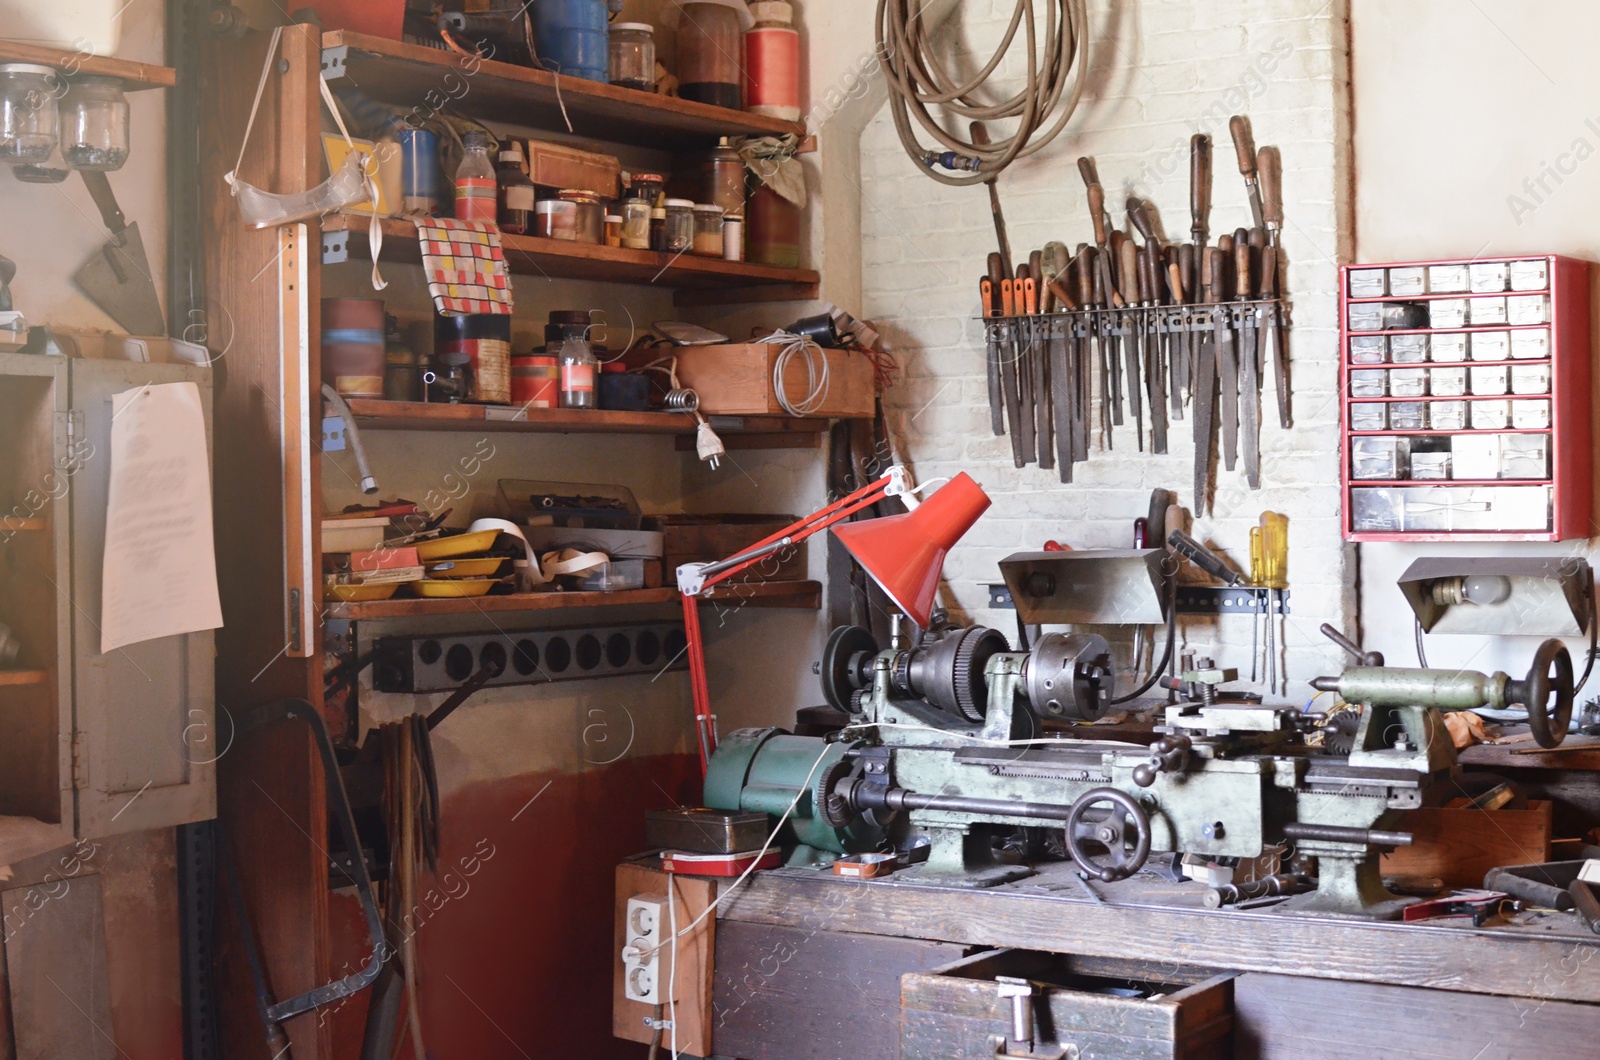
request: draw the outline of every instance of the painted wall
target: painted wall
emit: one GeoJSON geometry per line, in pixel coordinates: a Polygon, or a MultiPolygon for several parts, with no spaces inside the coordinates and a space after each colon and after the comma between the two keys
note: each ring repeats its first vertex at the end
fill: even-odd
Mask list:
{"type": "MultiPolygon", "coordinates": [[[[1600,29],[1600,9],[1581,0],[1551,0],[1533,7],[1515,0],[1479,0],[1471,5],[1442,0],[1351,0],[1356,214],[1356,261],[1369,262],[1550,252],[1600,261],[1600,230],[1594,223],[1594,204],[1600,193],[1600,79],[1590,47],[1600,29]]],[[[1411,663],[1412,617],[1394,582],[1414,559],[1426,555],[1573,555],[1596,561],[1593,540],[1543,544],[1441,545],[1366,544],[1360,550],[1362,627],[1368,646],[1388,651],[1393,662],[1411,663]]],[[[1524,673],[1539,638],[1428,637],[1426,649],[1430,664],[1524,673]]],[[[1575,638],[1567,643],[1579,665],[1585,645],[1575,638]]]]}
{"type": "MultiPolygon", "coordinates": [[[[1055,238],[1074,246],[1093,235],[1074,159],[1094,155],[1116,220],[1128,193],[1151,201],[1169,239],[1181,239],[1189,227],[1187,157],[1192,132],[1212,135],[1215,163],[1213,235],[1251,222],[1227,130],[1229,114],[1248,113],[1259,144],[1278,144],[1283,157],[1294,414],[1293,430],[1280,430],[1271,412],[1262,419],[1262,491],[1246,490],[1242,472],[1219,471],[1214,516],[1198,521],[1195,534],[1248,567],[1248,530],[1266,509],[1289,512],[1293,616],[1287,621],[1285,660],[1292,698],[1305,699],[1305,681],[1337,664],[1338,653],[1316,632],[1320,622],[1347,624],[1353,616],[1353,565],[1337,529],[1336,265],[1350,250],[1344,3],[1309,5],[1282,0],[1223,5],[1146,0],[1119,5],[1091,4],[1090,78],[1080,111],[1054,145],[1006,170],[997,185],[1017,258],[1055,238]]],[[[1068,486],[1053,471],[1013,468],[1008,439],[990,437],[975,286],[996,239],[983,188],[950,188],[925,178],[905,155],[886,109],[871,119],[860,142],[860,199],[865,311],[880,324],[906,368],[907,380],[888,398],[899,440],[921,480],[967,470],[983,484],[995,504],[952,554],[945,571],[951,605],[975,620],[1010,632],[1014,615],[985,608],[1000,558],[1055,537],[1077,548],[1129,547],[1134,518],[1145,514],[1152,487],[1176,489],[1181,504],[1193,507],[1191,421],[1174,425],[1169,456],[1139,454],[1131,425],[1115,431],[1113,452],[1095,452],[1068,486]]],[[[1251,622],[1182,622],[1182,644],[1249,672],[1251,622]]],[[[1009,5],[958,5],[951,25],[973,67],[987,59],[1010,17],[1009,5]]],[[[1014,78],[993,90],[1010,91],[1020,72],[1016,59],[1000,69],[1014,78]]]]}
{"type": "MultiPolygon", "coordinates": [[[[84,948],[103,947],[108,974],[112,1026],[102,1029],[114,1038],[119,1055],[136,1060],[164,1060],[182,1053],[174,833],[167,829],[102,840],[82,871],[98,874],[103,912],[103,936],[81,940],[84,948]]],[[[6,218],[0,251],[17,265],[12,287],[14,305],[30,323],[80,329],[121,329],[72,285],[71,274],[96,252],[109,236],[82,182],[76,176],[59,185],[31,185],[17,181],[8,167],[0,167],[0,216],[6,218]]],[[[125,216],[140,226],[156,287],[165,303],[166,192],[164,180],[165,92],[150,90],[130,94],[132,155],[123,169],[108,176],[125,216]]],[[[133,0],[123,10],[119,57],[158,64],[163,58],[164,4],[159,0],[133,0]]],[[[9,890],[42,883],[39,894],[59,893],[63,852],[57,851],[0,870],[0,888],[9,890]]],[[[10,1057],[11,1035],[0,1018],[0,1057],[10,1057]]],[[[7,909],[5,936],[27,928],[7,909]]],[[[44,918],[54,915],[50,901],[45,901],[33,916],[44,918]]]]}

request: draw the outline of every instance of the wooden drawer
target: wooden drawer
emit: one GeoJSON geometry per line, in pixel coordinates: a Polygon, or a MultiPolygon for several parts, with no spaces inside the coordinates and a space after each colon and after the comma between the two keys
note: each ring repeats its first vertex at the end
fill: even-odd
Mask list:
{"type": "Polygon", "coordinates": [[[1216,975],[1194,981],[1176,968],[1110,961],[1092,961],[1064,955],[1018,950],[990,950],[925,973],[909,973],[902,977],[901,1060],[995,1060],[991,1036],[1010,1036],[1012,1001],[998,995],[996,976],[1020,977],[1035,982],[1035,1052],[1047,1056],[1064,1049],[1083,1060],[1144,1060],[1148,1058],[1220,1058],[1232,1056],[1232,976],[1216,975]]]}
{"type": "Polygon", "coordinates": [[[1385,875],[1439,878],[1448,887],[1481,888],[1487,871],[1498,866],[1542,863],[1550,860],[1552,827],[1552,803],[1531,799],[1526,810],[1501,809],[1486,811],[1465,805],[1465,800],[1457,800],[1461,805],[1425,807],[1409,811],[1398,828],[1414,835],[1414,843],[1408,847],[1399,847],[1381,857],[1381,870],[1385,875]]]}
{"type": "MultiPolygon", "coordinates": [[[[737,415],[781,415],[785,413],[774,390],[773,375],[781,345],[769,343],[736,343],[676,349],[678,383],[699,393],[701,413],[737,415]]],[[[826,360],[827,380],[826,392],[810,415],[822,417],[869,417],[874,414],[875,378],[872,363],[862,354],[844,350],[812,348],[811,356],[826,360]]],[[[802,353],[786,361],[782,379],[785,394],[791,402],[802,403],[811,388],[806,358],[802,353]]]]}

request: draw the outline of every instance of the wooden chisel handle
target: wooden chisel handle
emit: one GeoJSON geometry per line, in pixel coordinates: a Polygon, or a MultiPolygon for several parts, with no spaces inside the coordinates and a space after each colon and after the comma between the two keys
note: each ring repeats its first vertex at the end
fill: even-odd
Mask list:
{"type": "Polygon", "coordinates": [[[1218,282],[1224,270],[1224,254],[1220,247],[1206,247],[1202,268],[1202,300],[1207,303],[1218,301],[1220,292],[1218,282]]]}
{"type": "Polygon", "coordinates": [[[1166,268],[1169,286],[1171,291],[1173,304],[1182,304],[1188,301],[1188,293],[1185,291],[1181,265],[1176,261],[1169,261],[1166,268]]]}
{"type": "Polygon", "coordinates": [[[1143,304],[1149,304],[1154,300],[1157,283],[1154,261],[1155,251],[1153,247],[1147,246],[1139,249],[1137,258],[1138,272],[1139,301],[1143,304]]]}
{"type": "Polygon", "coordinates": [[[1191,138],[1190,178],[1191,182],[1190,199],[1193,241],[1198,245],[1206,245],[1211,204],[1211,144],[1209,136],[1195,133],[1191,138]]]}
{"type": "Polygon", "coordinates": [[[1179,246],[1179,269],[1184,281],[1185,302],[1191,304],[1200,300],[1200,280],[1199,271],[1204,256],[1197,257],[1197,247],[1192,244],[1184,244],[1179,246]]]}
{"type": "Polygon", "coordinates": [[[1147,244],[1152,246],[1159,245],[1159,239],[1146,203],[1137,197],[1129,196],[1126,203],[1128,216],[1147,244]]]}
{"type": "Polygon", "coordinates": [[[1269,246],[1261,248],[1259,269],[1260,281],[1259,287],[1260,297],[1266,299],[1277,298],[1278,288],[1277,263],[1277,252],[1275,248],[1269,246]]]}
{"type": "Polygon", "coordinates": [[[1078,166],[1086,186],[1088,205],[1095,236],[1095,245],[1105,247],[1108,236],[1106,221],[1104,189],[1099,183],[1093,160],[1086,157],[1079,157],[1078,166]]]}
{"type": "Polygon", "coordinates": [[[1080,304],[1064,284],[1062,280],[1069,270],[1065,270],[1048,280],[1046,285],[1048,290],[1062,307],[1069,311],[1076,311],[1082,308],[1080,304]]]}
{"type": "Polygon", "coordinates": [[[1029,254],[1028,263],[1029,275],[1034,279],[1036,286],[1042,288],[1043,284],[1043,254],[1041,250],[1034,250],[1029,254]]]}
{"type": "Polygon", "coordinates": [[[987,271],[989,279],[997,288],[1002,280],[1006,279],[1006,272],[1004,259],[999,252],[990,252],[987,257],[987,271]]]}
{"type": "Polygon", "coordinates": [[[1093,250],[1086,245],[1079,250],[1076,260],[1074,277],[1076,284],[1077,301],[1084,306],[1094,304],[1093,279],[1093,250]]]}
{"type": "Polygon", "coordinates": [[[1249,119],[1243,115],[1234,115],[1229,120],[1229,128],[1236,152],[1240,174],[1248,180],[1255,179],[1257,170],[1257,153],[1253,137],[1253,133],[1249,119]]]}
{"type": "Polygon", "coordinates": [[[1254,288],[1252,281],[1252,249],[1248,240],[1248,234],[1242,229],[1235,233],[1234,244],[1235,297],[1240,300],[1247,300],[1253,296],[1254,288]]]}
{"type": "Polygon", "coordinates": [[[1283,225],[1281,185],[1281,156],[1275,147],[1262,147],[1257,157],[1262,204],[1263,217],[1269,231],[1268,242],[1275,242],[1272,234],[1283,225]]]}
{"type": "Polygon", "coordinates": [[[1119,245],[1119,263],[1118,284],[1124,304],[1138,301],[1138,246],[1130,240],[1125,240],[1119,245]]]}

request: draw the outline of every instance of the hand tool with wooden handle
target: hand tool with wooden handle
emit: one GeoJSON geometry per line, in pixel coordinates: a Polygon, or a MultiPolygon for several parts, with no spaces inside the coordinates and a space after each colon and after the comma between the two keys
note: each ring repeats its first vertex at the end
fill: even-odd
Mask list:
{"type": "MultiPolygon", "coordinates": [[[[1072,465],[1071,436],[1069,419],[1071,402],[1070,352],[1076,341],[1072,333],[1077,324],[1076,318],[1068,317],[1053,326],[1048,352],[1050,361],[1049,371],[1050,405],[1056,469],[1061,483],[1072,482],[1072,465]]],[[[1075,260],[1062,268],[1052,282],[1056,285],[1058,297],[1077,309],[1075,273],[1077,269],[1075,260]]]]}
{"type": "MultiPolygon", "coordinates": [[[[1252,489],[1260,489],[1260,374],[1259,345],[1261,336],[1256,324],[1256,311],[1254,307],[1246,307],[1242,319],[1239,362],[1241,367],[1240,391],[1239,396],[1244,469],[1248,486],[1252,489]]],[[[1257,288],[1253,281],[1254,250],[1246,234],[1235,233],[1235,261],[1236,295],[1239,302],[1248,302],[1256,296],[1257,288]]]]}
{"type": "Polygon", "coordinates": [[[1034,285],[1027,264],[1017,266],[1014,283],[1014,294],[1018,341],[1017,356],[1014,366],[1019,394],[1019,415],[1015,432],[1021,436],[1021,446],[1025,463],[1035,462],[1037,453],[1032,365],[1036,338],[1035,321],[1027,315],[1026,289],[1034,285]]]}
{"type": "MultiPolygon", "coordinates": [[[[1237,464],[1239,351],[1231,310],[1224,304],[1219,304],[1213,313],[1217,339],[1217,363],[1219,390],[1218,415],[1224,468],[1231,471],[1237,464]]],[[[1231,300],[1234,239],[1230,233],[1218,238],[1219,261],[1213,278],[1216,303],[1226,303],[1231,300]]]]}
{"type": "MultiPolygon", "coordinates": [[[[1137,313],[1125,310],[1119,316],[1124,337],[1124,380],[1139,451],[1143,451],[1143,436],[1140,355],[1137,340],[1137,313]]],[[[1120,243],[1118,280],[1122,298],[1127,307],[1137,303],[1137,248],[1131,239],[1120,243]]]]}
{"type": "Polygon", "coordinates": [[[1224,559],[1181,530],[1174,529],[1169,532],[1166,544],[1173,550],[1229,586],[1241,586],[1247,584],[1246,578],[1239,572],[1230,567],[1224,559]]]}
{"type": "Polygon", "coordinates": [[[1052,445],[1051,407],[1052,403],[1048,388],[1049,375],[1047,357],[1051,325],[1039,313],[1039,297],[1033,274],[1039,267],[1039,251],[1030,258],[1030,276],[1025,283],[1024,310],[1030,316],[1029,324],[1033,334],[1030,352],[1031,392],[1033,398],[1034,428],[1038,465],[1044,469],[1054,468],[1055,456],[1052,445]]]}
{"type": "Polygon", "coordinates": [[[1165,373],[1161,360],[1159,337],[1154,329],[1155,313],[1155,292],[1159,279],[1155,264],[1158,251],[1155,245],[1147,243],[1138,252],[1140,300],[1141,338],[1148,410],[1152,432],[1152,452],[1164,455],[1167,451],[1166,395],[1164,391],[1165,373]]]}
{"type": "MultiPolygon", "coordinates": [[[[1100,445],[1102,449],[1114,449],[1112,437],[1111,403],[1109,391],[1110,377],[1109,364],[1110,335],[1106,315],[1096,314],[1093,319],[1094,347],[1092,369],[1097,379],[1096,388],[1099,398],[1100,445]]],[[[1110,294],[1106,284],[1108,272],[1102,252],[1091,249],[1095,262],[1093,291],[1094,305],[1103,309],[1110,305],[1110,294]]]]}
{"type": "MultiPolygon", "coordinates": [[[[992,216],[996,231],[999,250],[1005,269],[1005,278],[1013,278],[1011,250],[998,194],[997,174],[984,181],[989,193],[992,216]]],[[[991,142],[985,126],[981,122],[973,121],[969,127],[970,139],[975,146],[986,146],[991,142]]]]}
{"type": "MultiPolygon", "coordinates": [[[[1170,333],[1165,337],[1170,373],[1170,397],[1171,417],[1174,422],[1183,421],[1184,395],[1189,385],[1187,348],[1184,342],[1186,334],[1181,331],[1174,335],[1170,333]]],[[[1165,302],[1179,312],[1185,300],[1182,275],[1179,260],[1179,246],[1168,246],[1165,258],[1165,268],[1169,297],[1165,302]]]]}
{"type": "MultiPolygon", "coordinates": [[[[1209,482],[1216,424],[1218,346],[1220,330],[1213,330],[1202,335],[1197,359],[1196,386],[1192,393],[1195,438],[1194,513],[1198,516],[1209,510],[1209,482]]],[[[1215,277],[1223,272],[1222,254],[1219,248],[1206,247],[1202,265],[1202,303],[1213,303],[1216,296],[1215,277]]]]}
{"type": "Polygon", "coordinates": [[[1211,164],[1211,142],[1209,136],[1195,133],[1191,138],[1190,171],[1191,239],[1196,248],[1203,248],[1208,244],[1209,236],[1208,229],[1212,187],[1211,164]]]}
{"type": "MultiPolygon", "coordinates": [[[[1103,330],[1105,338],[1108,373],[1107,394],[1101,398],[1110,402],[1113,427],[1124,424],[1122,346],[1122,314],[1116,313],[1106,315],[1103,330]]],[[[1119,254],[1123,237],[1121,231],[1113,230],[1108,235],[1108,243],[1103,258],[1105,264],[1103,281],[1107,286],[1106,307],[1120,310],[1126,306],[1118,286],[1119,254]]]]}
{"type": "MultiPolygon", "coordinates": [[[[1263,147],[1257,156],[1267,245],[1272,254],[1272,298],[1280,300],[1285,289],[1284,274],[1285,260],[1281,251],[1280,234],[1283,222],[1281,186],[1281,159],[1276,147],[1263,147]]],[[[1287,356],[1284,343],[1281,302],[1270,309],[1269,340],[1268,354],[1273,364],[1275,393],[1281,427],[1287,429],[1292,425],[1287,356]]]]}
{"type": "MultiPolygon", "coordinates": [[[[986,321],[986,371],[988,404],[993,435],[998,436],[1005,434],[1004,397],[1001,381],[1001,342],[1003,323],[986,321]]],[[[1000,286],[1003,279],[1003,271],[998,253],[989,254],[989,273],[980,283],[980,296],[984,317],[1000,317],[1003,307],[1000,300],[1000,286]]]]}
{"type": "MultiPolygon", "coordinates": [[[[1179,269],[1184,291],[1183,303],[1187,306],[1199,303],[1201,296],[1201,262],[1203,258],[1203,247],[1198,254],[1193,244],[1181,244],[1179,248],[1179,269]]],[[[1199,341],[1195,328],[1194,314],[1186,308],[1183,319],[1183,328],[1180,334],[1183,351],[1179,354],[1187,360],[1185,373],[1186,387],[1190,401],[1193,402],[1196,382],[1199,341]]]]}
{"type": "MultiPolygon", "coordinates": [[[[1071,417],[1073,433],[1072,442],[1073,458],[1078,461],[1087,460],[1092,387],[1092,354],[1091,345],[1094,332],[1094,314],[1085,318],[1086,329],[1078,342],[1072,365],[1072,397],[1074,404],[1071,417]]],[[[1076,276],[1080,299],[1086,305],[1092,304],[1094,276],[1094,249],[1087,246],[1079,249],[1076,276]]]]}
{"type": "Polygon", "coordinates": [[[1003,316],[1007,318],[1001,332],[999,366],[1006,421],[1009,429],[1014,465],[1019,468],[1025,466],[1024,452],[1020,427],[1021,407],[1015,363],[1017,358],[1017,337],[1015,325],[1015,292],[1013,279],[1003,279],[1000,284],[1003,316]]]}
{"type": "Polygon", "coordinates": [[[1233,115],[1229,121],[1229,128],[1236,151],[1239,171],[1244,180],[1255,226],[1264,227],[1263,202],[1257,176],[1257,152],[1249,119],[1243,115],[1233,115]]]}

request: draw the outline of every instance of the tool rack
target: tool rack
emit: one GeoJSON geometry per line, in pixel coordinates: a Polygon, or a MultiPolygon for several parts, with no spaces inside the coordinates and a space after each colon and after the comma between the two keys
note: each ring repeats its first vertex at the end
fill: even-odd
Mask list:
{"type": "Polygon", "coordinates": [[[1342,525],[1345,539],[1357,541],[1453,541],[1560,540],[1591,537],[1590,372],[1590,262],[1554,255],[1523,256],[1343,265],[1340,277],[1340,352],[1342,525]],[[1462,474],[1453,454],[1477,439],[1492,444],[1509,437],[1515,446],[1543,446],[1547,463],[1543,474],[1462,474]],[[1427,308],[1432,325],[1437,302],[1454,299],[1467,300],[1467,315],[1462,327],[1352,328],[1352,316],[1374,307],[1409,303],[1427,308]],[[1381,276],[1386,286],[1397,273],[1431,277],[1436,267],[1489,268],[1506,265],[1509,279],[1504,289],[1437,289],[1430,279],[1421,291],[1367,293],[1381,276]],[[1441,369],[1500,369],[1507,371],[1548,368],[1546,392],[1516,391],[1514,384],[1483,394],[1470,382],[1464,393],[1439,393],[1432,378],[1441,369]],[[1548,401],[1548,422],[1542,425],[1474,426],[1476,405],[1483,402],[1535,402],[1548,401]],[[1475,324],[1479,299],[1544,298],[1547,308],[1542,322],[1475,324]],[[1384,406],[1386,414],[1405,401],[1422,405],[1423,425],[1361,429],[1353,421],[1354,405],[1384,406]],[[1470,351],[1481,335],[1506,334],[1508,345],[1544,333],[1546,355],[1475,359],[1470,351]],[[1394,440],[1404,454],[1385,477],[1372,477],[1372,468],[1355,466],[1371,444],[1366,439],[1394,440]],[[1448,478],[1417,478],[1413,458],[1417,451],[1452,454],[1448,478]],[[1396,395],[1390,389],[1391,372],[1408,369],[1424,370],[1423,393],[1396,395]],[[1426,352],[1422,360],[1395,361],[1389,352],[1396,337],[1416,336],[1426,352]],[[1381,360],[1356,363],[1353,342],[1377,336],[1388,342],[1381,360]],[[1354,377],[1371,371],[1384,374],[1383,394],[1356,394],[1354,377]],[[1512,266],[1534,273],[1543,265],[1545,280],[1536,286],[1514,286],[1510,279],[1512,266]],[[1438,426],[1445,403],[1464,402],[1468,421],[1438,426]],[[1470,350],[1464,357],[1439,358],[1439,346],[1463,338],[1470,350]]]}

